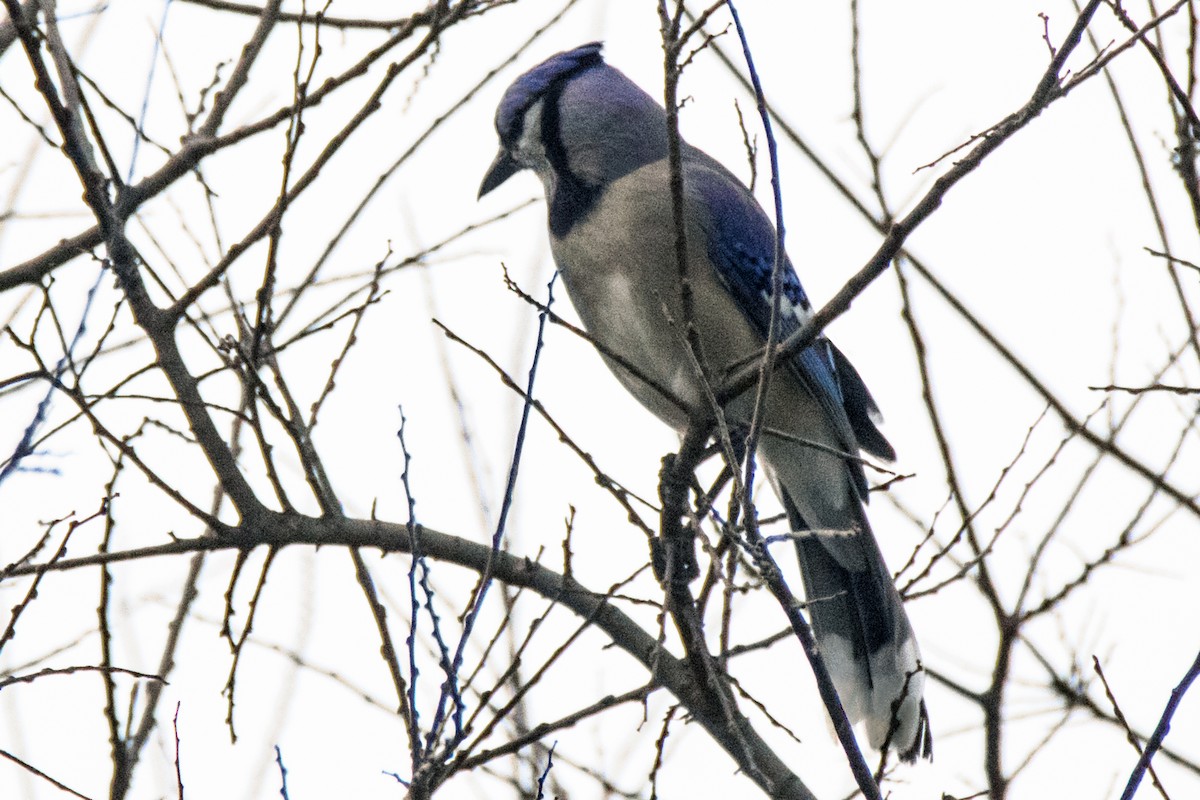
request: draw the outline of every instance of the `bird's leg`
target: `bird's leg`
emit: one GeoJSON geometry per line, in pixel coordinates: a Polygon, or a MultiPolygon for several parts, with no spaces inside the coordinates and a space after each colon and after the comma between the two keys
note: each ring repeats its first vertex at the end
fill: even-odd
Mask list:
{"type": "Polygon", "coordinates": [[[730,426],[729,439],[732,449],[732,454],[718,442],[706,447],[695,447],[698,437],[689,435],[678,454],[664,455],[659,475],[659,493],[663,511],[660,526],[660,536],[651,543],[652,566],[659,582],[665,585],[668,576],[685,586],[700,575],[695,549],[696,532],[693,522],[684,520],[688,510],[689,490],[695,490],[698,500],[696,517],[705,516],[720,489],[733,477],[733,471],[738,469],[745,452],[747,430],[745,426],[730,426]],[[695,469],[700,463],[718,454],[727,462],[711,490],[706,493],[696,480],[695,469]]]}

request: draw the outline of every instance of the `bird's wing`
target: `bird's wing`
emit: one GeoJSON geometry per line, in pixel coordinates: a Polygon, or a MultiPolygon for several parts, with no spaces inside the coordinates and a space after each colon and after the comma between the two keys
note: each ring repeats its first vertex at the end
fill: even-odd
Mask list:
{"type": "MultiPolygon", "coordinates": [[[[706,210],[708,256],[741,313],[766,340],[772,308],[772,276],[776,238],[774,228],[751,193],[723,167],[697,151],[691,151],[685,172],[688,191],[698,193],[706,210]]],[[[823,336],[792,359],[788,367],[820,405],[846,452],[856,453],[860,447],[877,456],[891,460],[895,453],[875,424],[878,408],[858,373],[842,353],[823,336]]],[[[786,254],[782,268],[782,294],[780,308],[780,341],[801,327],[812,314],[812,307],[786,254]]],[[[865,497],[866,485],[861,465],[848,462],[860,493],[865,497]]]]}

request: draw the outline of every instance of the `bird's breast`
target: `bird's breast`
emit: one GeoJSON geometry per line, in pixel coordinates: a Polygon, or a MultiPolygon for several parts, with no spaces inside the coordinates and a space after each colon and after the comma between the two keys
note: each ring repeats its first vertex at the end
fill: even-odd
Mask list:
{"type": "MultiPolygon", "coordinates": [[[[667,183],[636,172],[614,183],[598,198],[595,206],[562,237],[551,236],[552,249],[573,306],[611,369],[634,396],[660,418],[681,431],[686,425],[689,413],[705,408],[706,394],[696,363],[686,343],[673,221],[667,183]]],[[[695,299],[693,314],[710,374],[719,380],[725,366],[754,352],[761,343],[720,285],[701,245],[701,230],[689,230],[689,277],[695,299]]]]}

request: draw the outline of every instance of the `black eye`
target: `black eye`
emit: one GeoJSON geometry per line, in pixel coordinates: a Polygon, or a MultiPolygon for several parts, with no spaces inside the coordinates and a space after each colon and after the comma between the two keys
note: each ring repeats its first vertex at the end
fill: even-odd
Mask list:
{"type": "Polygon", "coordinates": [[[515,150],[518,146],[520,142],[524,128],[524,117],[522,116],[513,121],[506,131],[500,133],[501,144],[507,149],[511,150],[515,150]]]}

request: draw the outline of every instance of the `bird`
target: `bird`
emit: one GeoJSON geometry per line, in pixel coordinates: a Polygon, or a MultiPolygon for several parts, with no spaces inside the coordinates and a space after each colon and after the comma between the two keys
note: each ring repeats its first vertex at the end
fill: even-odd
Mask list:
{"type": "MultiPolygon", "coordinates": [[[[500,146],[479,187],[480,199],[522,170],[535,172],[545,190],[550,248],[565,289],[587,333],[618,380],[648,410],[682,434],[693,417],[711,408],[710,387],[764,349],[774,304],[781,338],[799,328],[814,311],[787,256],[781,265],[781,297],[773,298],[776,229],[746,185],[713,157],[679,140],[687,271],[693,299],[690,322],[700,343],[698,356],[686,337],[668,152],[668,122],[664,107],[602,57],[602,42],[592,42],[553,55],[517,78],[504,92],[494,118],[500,146]]],[[[785,510],[795,543],[813,631],[849,720],[863,721],[872,748],[890,747],[908,763],[933,754],[924,694],[924,673],[914,632],[865,514],[868,487],[859,450],[889,462],[896,454],[876,423],[882,419],[875,401],[849,359],[823,335],[775,371],[769,389],[758,453],[785,510]]],[[[731,428],[749,423],[754,406],[753,386],[723,407],[731,428]]]]}

